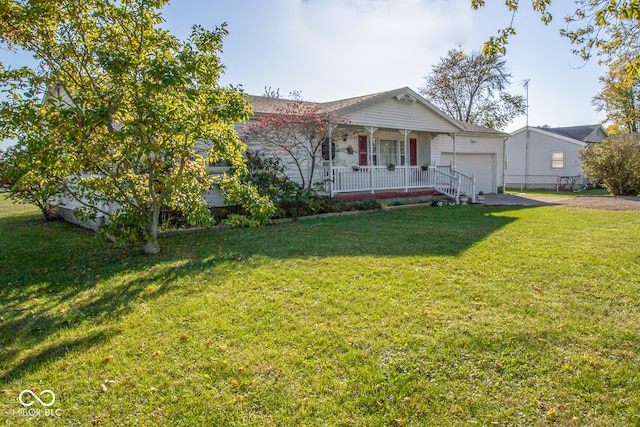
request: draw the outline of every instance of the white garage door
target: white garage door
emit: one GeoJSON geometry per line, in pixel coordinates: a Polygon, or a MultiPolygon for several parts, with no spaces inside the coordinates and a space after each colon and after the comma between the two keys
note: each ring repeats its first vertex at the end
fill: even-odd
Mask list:
{"type": "MultiPolygon", "coordinates": [[[[494,159],[494,154],[456,153],[456,166],[458,171],[467,175],[471,175],[475,176],[476,186],[476,192],[493,193],[497,192],[496,181],[497,181],[496,170],[494,159]]],[[[441,164],[446,165],[450,164],[453,159],[453,153],[442,153],[441,160],[441,164]]]]}

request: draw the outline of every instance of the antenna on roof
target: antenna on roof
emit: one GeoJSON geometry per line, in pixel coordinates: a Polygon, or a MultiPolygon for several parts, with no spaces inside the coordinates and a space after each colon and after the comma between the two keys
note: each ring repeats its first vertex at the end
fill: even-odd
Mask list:
{"type": "Polygon", "coordinates": [[[523,87],[525,88],[526,92],[526,126],[528,129],[529,125],[529,85],[530,79],[527,79],[523,80],[523,87]]]}

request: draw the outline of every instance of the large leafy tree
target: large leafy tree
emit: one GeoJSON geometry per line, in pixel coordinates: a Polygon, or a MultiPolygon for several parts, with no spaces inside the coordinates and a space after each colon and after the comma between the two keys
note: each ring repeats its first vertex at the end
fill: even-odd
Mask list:
{"type": "Polygon", "coordinates": [[[478,51],[467,54],[461,49],[457,48],[449,51],[433,68],[430,74],[426,76],[424,85],[420,90],[428,99],[451,116],[459,120],[502,130],[516,117],[526,112],[526,100],[520,95],[511,94],[505,89],[509,86],[511,76],[506,69],[506,62],[504,58],[497,55],[487,56],[478,51]]]}
{"type": "Polygon", "coordinates": [[[640,131],[640,77],[634,79],[630,79],[624,73],[623,69],[611,67],[607,75],[600,78],[603,87],[601,91],[594,97],[593,102],[598,111],[605,111],[610,133],[636,133],[640,131]]]}
{"type": "MultiPolygon", "coordinates": [[[[1,137],[16,139],[34,161],[69,177],[65,182],[65,190],[84,203],[84,214],[89,217],[103,211],[110,214],[109,233],[118,237],[144,239],[146,252],[153,253],[159,250],[157,237],[161,208],[180,210],[194,221],[206,221],[209,213],[201,194],[212,185],[201,153],[206,150],[211,160],[225,160],[241,171],[244,145],[235,134],[234,123],[247,120],[250,110],[241,91],[234,87],[221,87],[218,83],[223,67],[218,57],[226,31],[224,25],[211,31],[195,25],[187,41],[181,41],[161,28],[162,18],[160,12],[166,0],[0,0],[0,40],[6,47],[31,52],[38,63],[36,67],[15,69],[0,68],[0,82],[7,98],[0,106],[3,119],[0,129],[1,137]],[[44,146],[56,146],[53,156],[44,146]],[[47,103],[40,102],[46,92],[47,103]]],[[[233,176],[224,180],[233,188],[241,188],[233,176]]]]}

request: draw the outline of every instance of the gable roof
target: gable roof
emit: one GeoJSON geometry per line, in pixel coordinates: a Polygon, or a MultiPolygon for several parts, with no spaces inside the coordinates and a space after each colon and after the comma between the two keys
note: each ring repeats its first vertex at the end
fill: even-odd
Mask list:
{"type": "MultiPolygon", "coordinates": [[[[319,107],[319,113],[333,113],[343,115],[347,115],[353,112],[395,97],[399,101],[406,100],[410,102],[417,102],[430,111],[456,128],[462,130],[466,130],[465,126],[460,122],[452,118],[414,91],[407,87],[398,89],[345,99],[321,103],[302,101],[305,104],[311,105],[319,107]]],[[[253,96],[249,95],[248,99],[252,104],[252,108],[255,115],[262,115],[271,114],[277,111],[277,108],[285,105],[292,100],[277,98],[273,98],[261,96],[253,96]]]]}
{"type": "Polygon", "coordinates": [[[598,125],[590,125],[566,127],[549,128],[545,127],[523,127],[510,134],[511,138],[524,132],[529,131],[548,136],[566,142],[572,143],[583,147],[592,142],[602,142],[608,135],[602,125],[596,124],[598,125]]]}
{"type": "Polygon", "coordinates": [[[603,127],[599,123],[594,125],[588,125],[565,127],[545,128],[546,131],[557,134],[584,142],[602,142],[607,136],[607,134],[603,127]]]}

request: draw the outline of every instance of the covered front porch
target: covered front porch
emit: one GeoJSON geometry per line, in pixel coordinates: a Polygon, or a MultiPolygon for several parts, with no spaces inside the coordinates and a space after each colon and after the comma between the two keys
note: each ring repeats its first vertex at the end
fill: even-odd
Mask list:
{"type": "Polygon", "coordinates": [[[475,203],[476,191],[475,177],[460,172],[455,168],[456,133],[414,131],[407,129],[380,128],[367,126],[360,127],[344,126],[332,129],[322,151],[323,161],[315,167],[313,181],[323,186],[324,191],[332,196],[341,194],[367,192],[371,194],[394,191],[434,190],[447,196],[459,203],[463,195],[475,203]],[[434,153],[434,140],[440,135],[438,141],[445,140],[453,153],[453,162],[448,165],[437,165],[436,160],[440,158],[440,152],[434,153]]]}
{"type": "Polygon", "coordinates": [[[407,192],[420,189],[432,189],[454,199],[459,203],[464,196],[470,198],[471,202],[475,202],[476,193],[474,177],[466,175],[457,171],[450,166],[360,166],[338,167],[331,164],[318,168],[314,181],[323,185],[325,191],[331,195],[347,193],[368,192],[372,194],[396,190],[407,192]]]}

